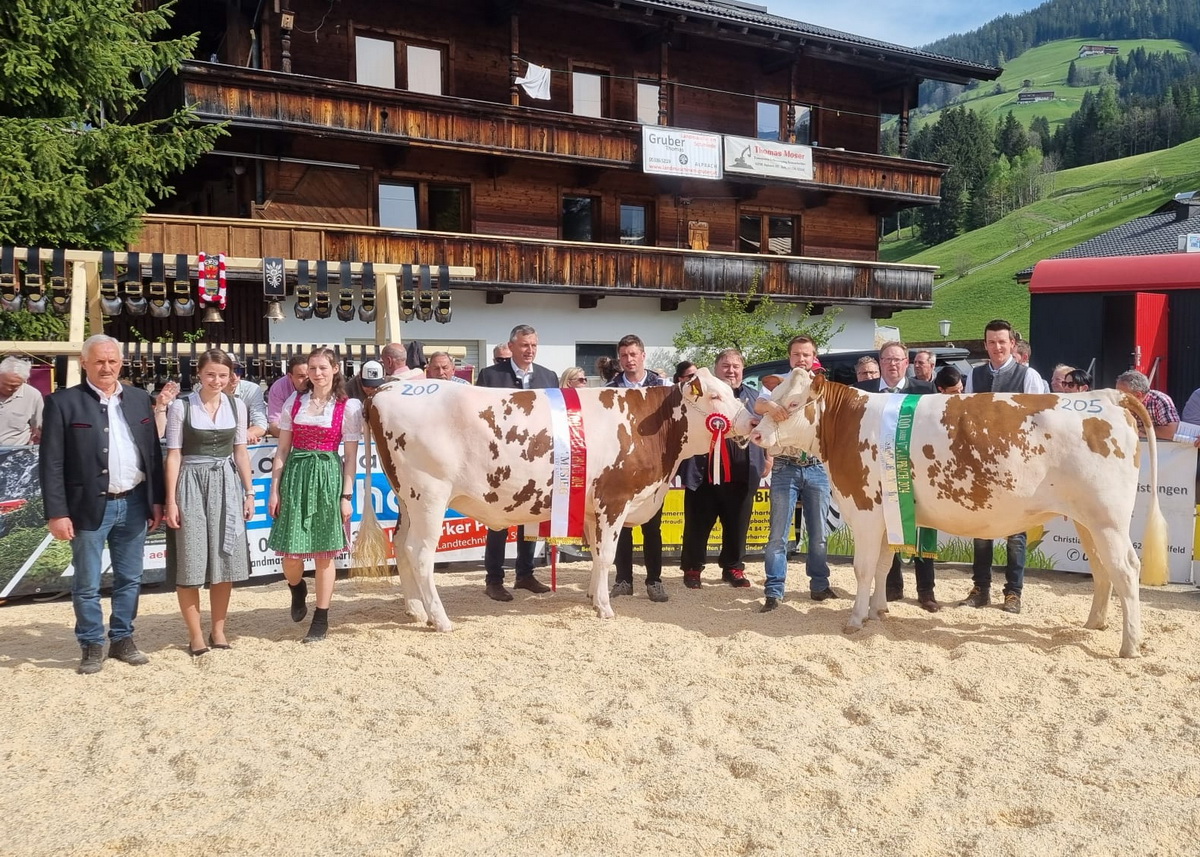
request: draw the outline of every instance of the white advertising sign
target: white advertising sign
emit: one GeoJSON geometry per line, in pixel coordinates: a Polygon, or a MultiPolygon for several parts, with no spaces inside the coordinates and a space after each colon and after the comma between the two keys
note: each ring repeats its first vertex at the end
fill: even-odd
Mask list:
{"type": "MultiPolygon", "coordinates": [[[[1158,440],[1158,489],[1160,508],[1167,522],[1168,534],[1168,570],[1170,583],[1192,583],[1192,561],[1195,535],[1194,520],[1196,508],[1195,483],[1197,459],[1197,450],[1194,446],[1158,440]]],[[[1066,571],[1090,573],[1088,560],[1073,523],[1065,517],[1058,517],[1047,523],[1038,550],[1050,560],[1049,568],[1066,571]]],[[[1150,496],[1148,447],[1143,440],[1141,444],[1141,468],[1137,498],[1130,532],[1136,550],[1141,551],[1150,496]]]]}
{"type": "Polygon", "coordinates": [[[643,168],[646,173],[672,176],[718,180],[722,178],[721,163],[721,135],[646,125],[643,129],[643,168]]]}
{"type": "Polygon", "coordinates": [[[778,142],[731,136],[726,135],[724,139],[724,168],[726,172],[776,177],[806,181],[813,181],[812,147],[778,142]]]}

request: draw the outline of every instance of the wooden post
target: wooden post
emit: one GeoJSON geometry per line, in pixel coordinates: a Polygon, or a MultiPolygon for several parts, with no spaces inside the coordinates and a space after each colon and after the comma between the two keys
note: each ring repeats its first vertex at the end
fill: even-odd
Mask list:
{"type": "Polygon", "coordinates": [[[669,99],[667,91],[668,79],[669,41],[667,34],[664,32],[660,48],[659,90],[658,97],[658,125],[665,126],[669,124],[669,99]]]}
{"type": "MultiPolygon", "coordinates": [[[[402,341],[400,335],[399,300],[399,288],[397,276],[393,272],[385,275],[383,306],[379,308],[377,319],[376,344],[382,346],[394,341],[402,341]],[[383,327],[379,327],[379,322],[383,322],[383,327]]],[[[412,283],[407,283],[405,287],[411,287],[412,283]]]]}
{"type": "Polygon", "coordinates": [[[899,155],[902,157],[906,156],[909,132],[909,84],[907,81],[903,87],[902,100],[902,110],[899,118],[898,139],[899,155]]]}
{"type": "Polygon", "coordinates": [[[520,48],[519,33],[519,17],[515,12],[510,19],[510,101],[512,106],[519,106],[520,102],[519,93],[519,87],[515,81],[520,74],[519,65],[519,52],[520,48]]]}
{"type": "MultiPolygon", "coordinates": [[[[72,299],[69,318],[68,339],[71,343],[84,341],[85,318],[93,309],[99,317],[99,274],[98,265],[75,262],[71,265],[72,273],[72,299]]],[[[80,353],[68,356],[66,381],[68,386],[73,386],[81,382],[80,353]]],[[[103,330],[102,323],[93,320],[91,327],[95,333],[103,330]]]]}

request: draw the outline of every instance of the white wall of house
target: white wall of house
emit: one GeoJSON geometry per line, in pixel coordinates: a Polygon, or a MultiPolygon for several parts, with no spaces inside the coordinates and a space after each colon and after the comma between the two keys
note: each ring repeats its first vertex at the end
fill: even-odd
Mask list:
{"type": "MultiPolygon", "coordinates": [[[[451,321],[447,324],[414,320],[401,324],[401,337],[405,343],[416,339],[426,343],[426,353],[448,345],[465,345],[470,355],[480,355],[480,366],[490,362],[492,346],[507,341],[512,328],[518,324],[530,324],[538,330],[539,348],[537,362],[557,372],[575,364],[577,343],[614,344],[625,334],[637,334],[646,344],[650,364],[665,367],[675,356],[673,340],[683,320],[701,306],[699,300],[685,300],[676,311],[661,312],[658,298],[607,296],[593,309],[579,309],[577,295],[553,295],[513,292],[505,296],[503,304],[486,305],[484,292],[459,290],[454,292],[451,321]]],[[[284,306],[285,320],[270,324],[271,341],[338,344],[374,341],[374,325],[358,321],[342,322],[338,318],[298,320],[293,313],[294,299],[289,299],[284,306]]],[[[845,327],[829,345],[835,350],[874,348],[875,325],[866,306],[843,307],[836,321],[845,327]]]]}

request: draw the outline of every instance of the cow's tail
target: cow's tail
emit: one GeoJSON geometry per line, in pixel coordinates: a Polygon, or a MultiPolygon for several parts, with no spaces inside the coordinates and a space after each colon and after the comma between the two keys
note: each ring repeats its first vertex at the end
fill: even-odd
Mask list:
{"type": "Polygon", "coordinates": [[[1168,584],[1167,526],[1160,508],[1158,490],[1158,464],[1155,433],[1152,420],[1142,402],[1127,394],[1124,398],[1124,404],[1147,429],[1146,433],[1150,460],[1150,484],[1151,498],[1142,545],[1140,582],[1144,585],[1162,586],[1168,584]]]}
{"type": "Polygon", "coordinates": [[[353,548],[351,568],[349,574],[356,577],[389,577],[390,571],[387,562],[387,542],[374,511],[372,488],[372,466],[373,462],[372,435],[370,416],[371,406],[368,401],[365,410],[364,427],[365,478],[362,499],[365,505],[353,548]]]}

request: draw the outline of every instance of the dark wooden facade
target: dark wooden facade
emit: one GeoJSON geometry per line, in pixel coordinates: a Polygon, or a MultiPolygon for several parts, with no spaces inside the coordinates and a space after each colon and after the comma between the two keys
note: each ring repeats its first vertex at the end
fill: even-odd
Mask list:
{"type": "MultiPolygon", "coordinates": [[[[231,136],[177,183],[179,193],[162,213],[328,224],[322,258],[379,259],[437,252],[445,262],[476,266],[481,285],[499,289],[670,293],[682,297],[745,290],[758,269],[765,289],[786,302],[875,303],[885,310],[929,305],[933,277],[927,268],[862,264],[876,261],[879,217],[898,208],[938,202],[943,166],[877,154],[881,113],[906,113],[923,76],[949,80],[994,77],[995,70],[826,31],[800,32],[788,22],[713,4],[619,0],[415,0],[399,4],[289,0],[294,27],[284,32],[270,4],[231,3],[220,27],[200,18],[179,20],[180,29],[202,31],[199,57],[154,89],[148,109],[157,115],[189,103],[200,121],[227,123],[231,136]],[[637,82],[657,85],[659,125],[755,138],[757,103],[779,103],[785,120],[804,107],[811,109],[812,181],[729,176],[719,181],[667,178],[642,171],[642,125],[637,122],[637,82]],[[417,229],[451,234],[420,236],[360,229],[380,225],[380,186],[398,182],[414,187],[419,199],[417,229]],[[395,89],[357,83],[356,47],[359,36],[396,45],[395,89]],[[405,89],[405,51],[412,45],[441,55],[440,95],[405,89]],[[792,231],[780,244],[759,242],[784,255],[748,254],[738,231],[754,218],[784,220],[792,231]],[[572,113],[571,71],[603,75],[602,119],[572,113]],[[563,244],[564,199],[583,197],[594,203],[590,245],[563,244]],[[532,101],[513,84],[529,60],[552,69],[550,101],[532,101]],[[646,247],[621,246],[621,206],[636,206],[646,214],[646,247]],[[450,222],[432,222],[427,196],[448,190],[461,200],[450,222]],[[690,224],[703,224],[707,246],[689,246],[690,224]]],[[[172,252],[149,237],[143,248],[172,252]]]]}

